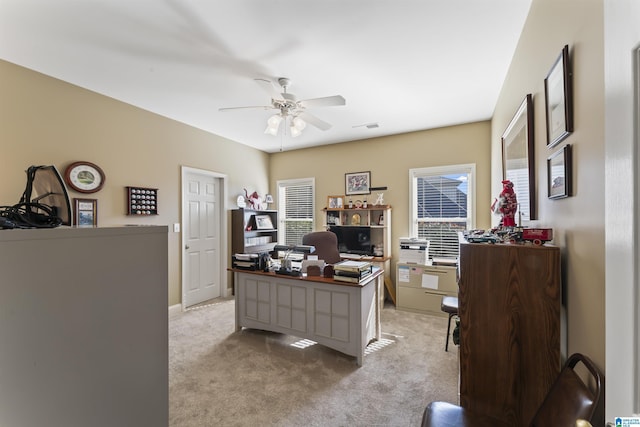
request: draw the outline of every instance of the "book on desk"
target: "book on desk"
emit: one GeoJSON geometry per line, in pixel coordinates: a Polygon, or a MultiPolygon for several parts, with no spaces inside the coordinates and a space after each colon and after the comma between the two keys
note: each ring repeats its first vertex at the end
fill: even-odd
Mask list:
{"type": "Polygon", "coordinates": [[[372,265],[370,262],[362,261],[347,260],[334,264],[334,280],[357,283],[372,274],[372,265]]]}

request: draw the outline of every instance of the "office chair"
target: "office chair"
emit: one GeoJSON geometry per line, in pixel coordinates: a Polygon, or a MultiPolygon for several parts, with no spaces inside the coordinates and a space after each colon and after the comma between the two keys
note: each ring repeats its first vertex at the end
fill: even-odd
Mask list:
{"type": "MultiPolygon", "coordinates": [[[[604,375],[589,358],[579,353],[575,353],[569,357],[528,426],[533,427],[575,427],[577,423],[585,421],[594,425],[604,425],[604,375]],[[579,362],[587,369],[578,371],[574,370],[579,362]]],[[[431,402],[424,410],[421,427],[497,427],[510,425],[505,422],[484,414],[480,414],[446,402],[431,402]]]]}
{"type": "Polygon", "coordinates": [[[446,338],[445,351],[448,351],[449,338],[451,330],[451,324],[452,318],[458,316],[458,298],[450,296],[443,296],[441,303],[441,310],[446,313],[448,313],[448,325],[446,338]]]}
{"type": "Polygon", "coordinates": [[[319,260],[324,260],[326,264],[334,264],[341,261],[338,245],[337,236],[333,232],[327,231],[318,231],[309,233],[303,236],[302,241],[303,245],[315,246],[315,250],[314,254],[317,255],[319,260]]]}

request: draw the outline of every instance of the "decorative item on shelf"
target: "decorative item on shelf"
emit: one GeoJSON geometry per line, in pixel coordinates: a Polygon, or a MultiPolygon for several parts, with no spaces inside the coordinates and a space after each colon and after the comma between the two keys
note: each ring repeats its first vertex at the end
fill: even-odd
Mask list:
{"type": "Polygon", "coordinates": [[[274,202],[273,196],[270,194],[266,194],[265,197],[265,202],[266,204],[270,204],[274,202]]]}
{"type": "Polygon", "coordinates": [[[380,205],[384,205],[383,197],[383,193],[378,193],[376,200],[374,203],[374,205],[378,206],[380,205]]]}
{"type": "Polygon", "coordinates": [[[158,189],[153,188],[133,187],[127,186],[127,215],[158,215],[158,189]]]}
{"type": "Polygon", "coordinates": [[[360,214],[356,213],[352,215],[351,220],[351,225],[360,225],[361,221],[361,217],[360,214]]]}
{"type": "Polygon", "coordinates": [[[246,206],[246,201],[244,197],[245,196],[239,195],[236,200],[236,205],[237,203],[238,208],[245,208],[246,206]]]}
{"type": "Polygon", "coordinates": [[[343,196],[328,196],[327,203],[327,207],[331,209],[342,209],[344,206],[343,196]]]}
{"type": "Polygon", "coordinates": [[[256,215],[255,218],[256,228],[259,230],[270,230],[274,228],[271,218],[269,215],[256,215]]]}
{"type": "Polygon", "coordinates": [[[516,194],[513,190],[513,183],[508,180],[502,180],[503,189],[498,198],[494,200],[491,206],[492,212],[502,216],[500,224],[503,227],[516,227],[515,218],[515,213],[518,206],[516,194]]]}
{"type": "Polygon", "coordinates": [[[355,203],[355,208],[362,208],[363,204],[362,201],[358,200],[356,200],[355,203]]]}
{"type": "Polygon", "coordinates": [[[249,203],[250,204],[250,208],[255,210],[259,210],[263,209],[263,201],[256,191],[254,191],[250,196],[247,191],[245,187],[244,192],[245,190],[245,201],[249,203]]]}
{"type": "Polygon", "coordinates": [[[349,202],[348,206],[350,210],[351,209],[353,208],[353,202],[351,198],[350,197],[349,202]]]}
{"type": "Polygon", "coordinates": [[[370,194],[370,190],[371,174],[369,170],[365,172],[345,173],[345,194],[349,195],[370,194]]]}
{"type": "Polygon", "coordinates": [[[340,225],[339,212],[332,211],[328,211],[327,214],[327,224],[332,225],[340,225]]]}
{"type": "Polygon", "coordinates": [[[383,226],[384,224],[384,213],[381,213],[378,218],[377,224],[383,226]]]}
{"type": "Polygon", "coordinates": [[[368,206],[366,198],[364,198],[362,207],[366,209],[368,206]]]}
{"type": "Polygon", "coordinates": [[[102,169],[95,164],[84,161],[78,161],[71,164],[66,168],[64,176],[66,183],[75,191],[83,193],[93,193],[99,191],[104,185],[106,178],[102,169]]]}

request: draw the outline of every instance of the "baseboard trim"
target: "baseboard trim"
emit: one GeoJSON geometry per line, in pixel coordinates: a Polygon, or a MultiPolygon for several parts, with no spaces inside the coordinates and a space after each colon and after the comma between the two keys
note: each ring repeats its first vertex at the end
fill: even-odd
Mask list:
{"type": "Polygon", "coordinates": [[[182,305],[180,304],[174,304],[176,305],[169,306],[168,311],[169,309],[169,319],[175,318],[176,317],[183,313],[182,305]]]}

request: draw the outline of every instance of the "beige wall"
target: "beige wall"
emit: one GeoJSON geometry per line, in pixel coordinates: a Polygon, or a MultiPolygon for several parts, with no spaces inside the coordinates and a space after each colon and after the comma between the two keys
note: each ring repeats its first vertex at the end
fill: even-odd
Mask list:
{"type": "Polygon", "coordinates": [[[392,206],[392,267],[394,271],[398,254],[399,238],[409,236],[409,169],[415,168],[472,163],[476,163],[477,205],[476,227],[487,229],[490,225],[490,206],[492,198],[490,192],[490,122],[474,123],[437,129],[319,147],[272,154],[270,167],[271,191],[275,193],[278,180],[315,177],[316,191],[316,229],[322,229],[323,211],[328,195],[341,195],[345,193],[345,172],[371,171],[372,187],[389,187],[384,192],[385,203],[392,206]]]}
{"type": "Polygon", "coordinates": [[[604,298],[605,294],[604,163],[604,72],[603,5],[601,0],[576,1],[568,0],[534,0],[523,32],[497,104],[492,122],[492,183],[494,193],[498,191],[501,173],[500,137],[524,96],[530,92],[534,99],[536,187],[539,219],[528,225],[552,227],[554,231],[554,242],[563,249],[563,283],[565,287],[567,353],[582,352],[588,355],[603,369],[605,365],[605,321],[604,298]],[[549,150],[546,146],[544,79],[565,43],[570,46],[570,55],[573,68],[574,114],[574,132],[565,141],[549,150]],[[546,158],[567,143],[573,147],[573,197],[559,200],[548,200],[547,195],[546,158]]]}
{"type": "MultiPolygon", "coordinates": [[[[265,194],[267,190],[269,156],[265,153],[165,118],[0,60],[0,143],[3,151],[0,157],[0,205],[11,205],[18,202],[26,184],[25,170],[31,165],[55,165],[62,174],[68,163],[79,160],[90,161],[100,166],[106,174],[106,185],[100,192],[88,195],[70,191],[70,198],[98,198],[98,225],[149,224],[169,224],[181,222],[180,167],[185,166],[212,171],[227,175],[228,195],[226,203],[229,208],[234,208],[236,196],[241,193],[243,188],[265,194]],[[138,186],[159,188],[159,215],[151,217],[131,217],[126,215],[125,186],[138,186]]],[[[181,250],[180,233],[169,233],[169,304],[180,303],[181,250]]]]}

